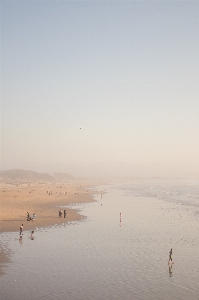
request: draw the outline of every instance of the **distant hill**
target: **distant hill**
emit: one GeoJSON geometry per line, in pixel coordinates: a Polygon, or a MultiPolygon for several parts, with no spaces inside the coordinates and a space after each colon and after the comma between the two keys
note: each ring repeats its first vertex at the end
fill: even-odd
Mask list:
{"type": "Polygon", "coordinates": [[[54,177],[56,181],[60,181],[60,182],[64,181],[73,180],[74,179],[73,176],[69,175],[71,174],[63,173],[54,173],[54,177]]]}
{"type": "Polygon", "coordinates": [[[52,176],[46,173],[40,173],[33,171],[18,169],[12,169],[14,170],[10,170],[0,171],[0,182],[9,183],[13,182],[17,183],[24,182],[39,182],[37,181],[44,182],[51,182],[55,180],[56,179],[52,176]]]}

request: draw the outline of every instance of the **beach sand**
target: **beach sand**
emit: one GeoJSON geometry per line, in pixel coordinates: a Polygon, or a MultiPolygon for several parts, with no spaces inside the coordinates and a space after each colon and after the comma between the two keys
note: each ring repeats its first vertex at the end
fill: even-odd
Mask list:
{"type": "MultiPolygon", "coordinates": [[[[37,228],[45,227],[75,221],[81,220],[85,218],[77,209],[69,208],[65,208],[64,206],[76,203],[87,203],[95,201],[92,196],[95,192],[95,191],[88,189],[96,184],[95,183],[86,181],[81,182],[73,181],[75,182],[63,183],[34,183],[12,184],[0,183],[0,233],[7,232],[18,232],[22,223],[23,225],[23,231],[35,230],[37,228]],[[27,211],[32,216],[34,212],[36,216],[35,221],[27,221],[27,211]],[[60,207],[62,210],[62,218],[59,217],[59,213],[60,207]],[[66,218],[64,218],[64,209],[66,209],[66,218]]],[[[0,261],[1,265],[0,270],[0,277],[3,273],[2,266],[10,261],[9,254],[9,249],[7,249],[0,243],[0,261]]]]}
{"type": "Polygon", "coordinates": [[[18,231],[22,223],[25,230],[29,230],[35,227],[44,227],[52,225],[59,224],[71,221],[77,221],[84,218],[76,209],[64,208],[62,210],[66,209],[66,218],[64,218],[64,212],[61,219],[59,216],[59,209],[71,203],[86,203],[94,201],[90,191],[87,192],[88,188],[94,185],[92,182],[70,182],[68,183],[34,183],[10,184],[0,183],[0,232],[7,232],[18,231]],[[36,216],[35,221],[27,221],[27,211],[32,216],[34,212],[36,216]]]}

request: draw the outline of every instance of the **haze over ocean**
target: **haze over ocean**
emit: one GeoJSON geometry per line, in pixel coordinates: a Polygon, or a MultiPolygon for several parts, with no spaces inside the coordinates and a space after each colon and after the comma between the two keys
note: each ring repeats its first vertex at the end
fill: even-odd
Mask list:
{"type": "Polygon", "coordinates": [[[199,1],[1,1],[1,170],[19,168],[45,172],[66,172],[76,176],[111,176],[116,174],[120,176],[195,176],[199,174],[199,55],[199,1]]]}

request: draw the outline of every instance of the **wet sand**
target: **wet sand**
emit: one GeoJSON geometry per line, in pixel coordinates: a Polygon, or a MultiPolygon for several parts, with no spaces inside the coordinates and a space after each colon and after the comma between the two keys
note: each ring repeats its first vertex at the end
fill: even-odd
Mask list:
{"type": "Polygon", "coordinates": [[[64,223],[70,221],[77,221],[84,218],[77,210],[68,208],[61,209],[66,209],[66,218],[64,218],[64,211],[61,219],[58,213],[59,209],[71,203],[81,203],[94,201],[92,195],[88,188],[94,185],[94,183],[88,182],[71,182],[69,183],[47,183],[43,184],[37,183],[11,184],[0,184],[0,204],[1,208],[0,213],[0,232],[8,232],[19,231],[20,225],[23,224],[24,230],[29,230],[35,227],[44,227],[52,225],[64,223]],[[32,216],[34,212],[36,216],[35,221],[27,221],[27,211],[32,216]]]}
{"type": "Polygon", "coordinates": [[[199,188],[198,183],[194,184],[163,182],[149,181],[100,186],[96,187],[97,193],[93,198],[97,201],[87,204],[70,206],[81,208],[81,214],[87,216],[87,221],[59,225],[36,229],[34,242],[30,237],[30,232],[26,231],[23,236],[23,242],[19,243],[19,232],[0,233],[0,247],[5,259],[10,257],[10,262],[0,263],[0,273],[5,273],[0,278],[0,299],[4,300],[11,299],[21,300],[25,299],[62,300],[66,298],[72,300],[93,299],[97,300],[105,299],[114,300],[118,298],[123,299],[149,300],[153,299],[182,300],[198,300],[199,290],[199,275],[198,270],[199,262],[198,251],[199,241],[198,236],[199,228],[198,211],[199,188]],[[169,250],[173,248],[173,258],[174,264],[171,270],[168,265],[169,250]],[[100,199],[99,190],[106,192],[100,199]],[[122,221],[120,221],[120,211],[122,215],[122,221]]]}
{"type": "MultiPolygon", "coordinates": [[[[0,233],[7,232],[18,232],[22,223],[23,225],[23,231],[35,230],[35,228],[38,228],[62,224],[73,221],[79,221],[85,218],[77,209],[70,208],[65,206],[76,203],[87,203],[94,202],[93,195],[96,191],[88,189],[98,184],[96,182],[86,181],[73,181],[75,182],[63,183],[34,183],[12,184],[0,183],[0,233]],[[29,212],[31,218],[34,212],[36,216],[35,221],[27,221],[27,212],[29,212]],[[59,217],[59,213],[60,207],[62,210],[62,218],[59,217]],[[64,209],[66,209],[66,218],[64,218],[64,209]]],[[[2,266],[10,261],[9,254],[9,249],[5,249],[5,246],[0,243],[0,262],[2,266]]],[[[0,277],[2,274],[2,268],[0,268],[0,277]]]]}
{"type": "Polygon", "coordinates": [[[7,267],[9,262],[11,262],[11,257],[10,259],[11,254],[11,250],[9,249],[0,241],[0,276],[4,275],[5,273],[5,267],[7,267]]]}

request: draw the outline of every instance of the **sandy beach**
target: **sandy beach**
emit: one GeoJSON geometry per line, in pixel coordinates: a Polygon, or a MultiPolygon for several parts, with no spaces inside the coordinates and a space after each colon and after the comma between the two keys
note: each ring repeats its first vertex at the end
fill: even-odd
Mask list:
{"type": "Polygon", "coordinates": [[[20,225],[23,224],[24,230],[29,230],[35,227],[43,227],[70,221],[77,221],[85,217],[77,212],[78,210],[66,208],[66,218],[64,218],[64,212],[61,219],[59,216],[59,209],[71,203],[77,203],[92,202],[93,200],[92,194],[88,188],[92,186],[92,182],[71,182],[69,183],[34,183],[10,184],[0,183],[0,204],[1,208],[0,213],[0,232],[6,232],[19,231],[20,225]],[[35,221],[27,221],[27,211],[32,216],[34,212],[36,216],[35,221]]]}

